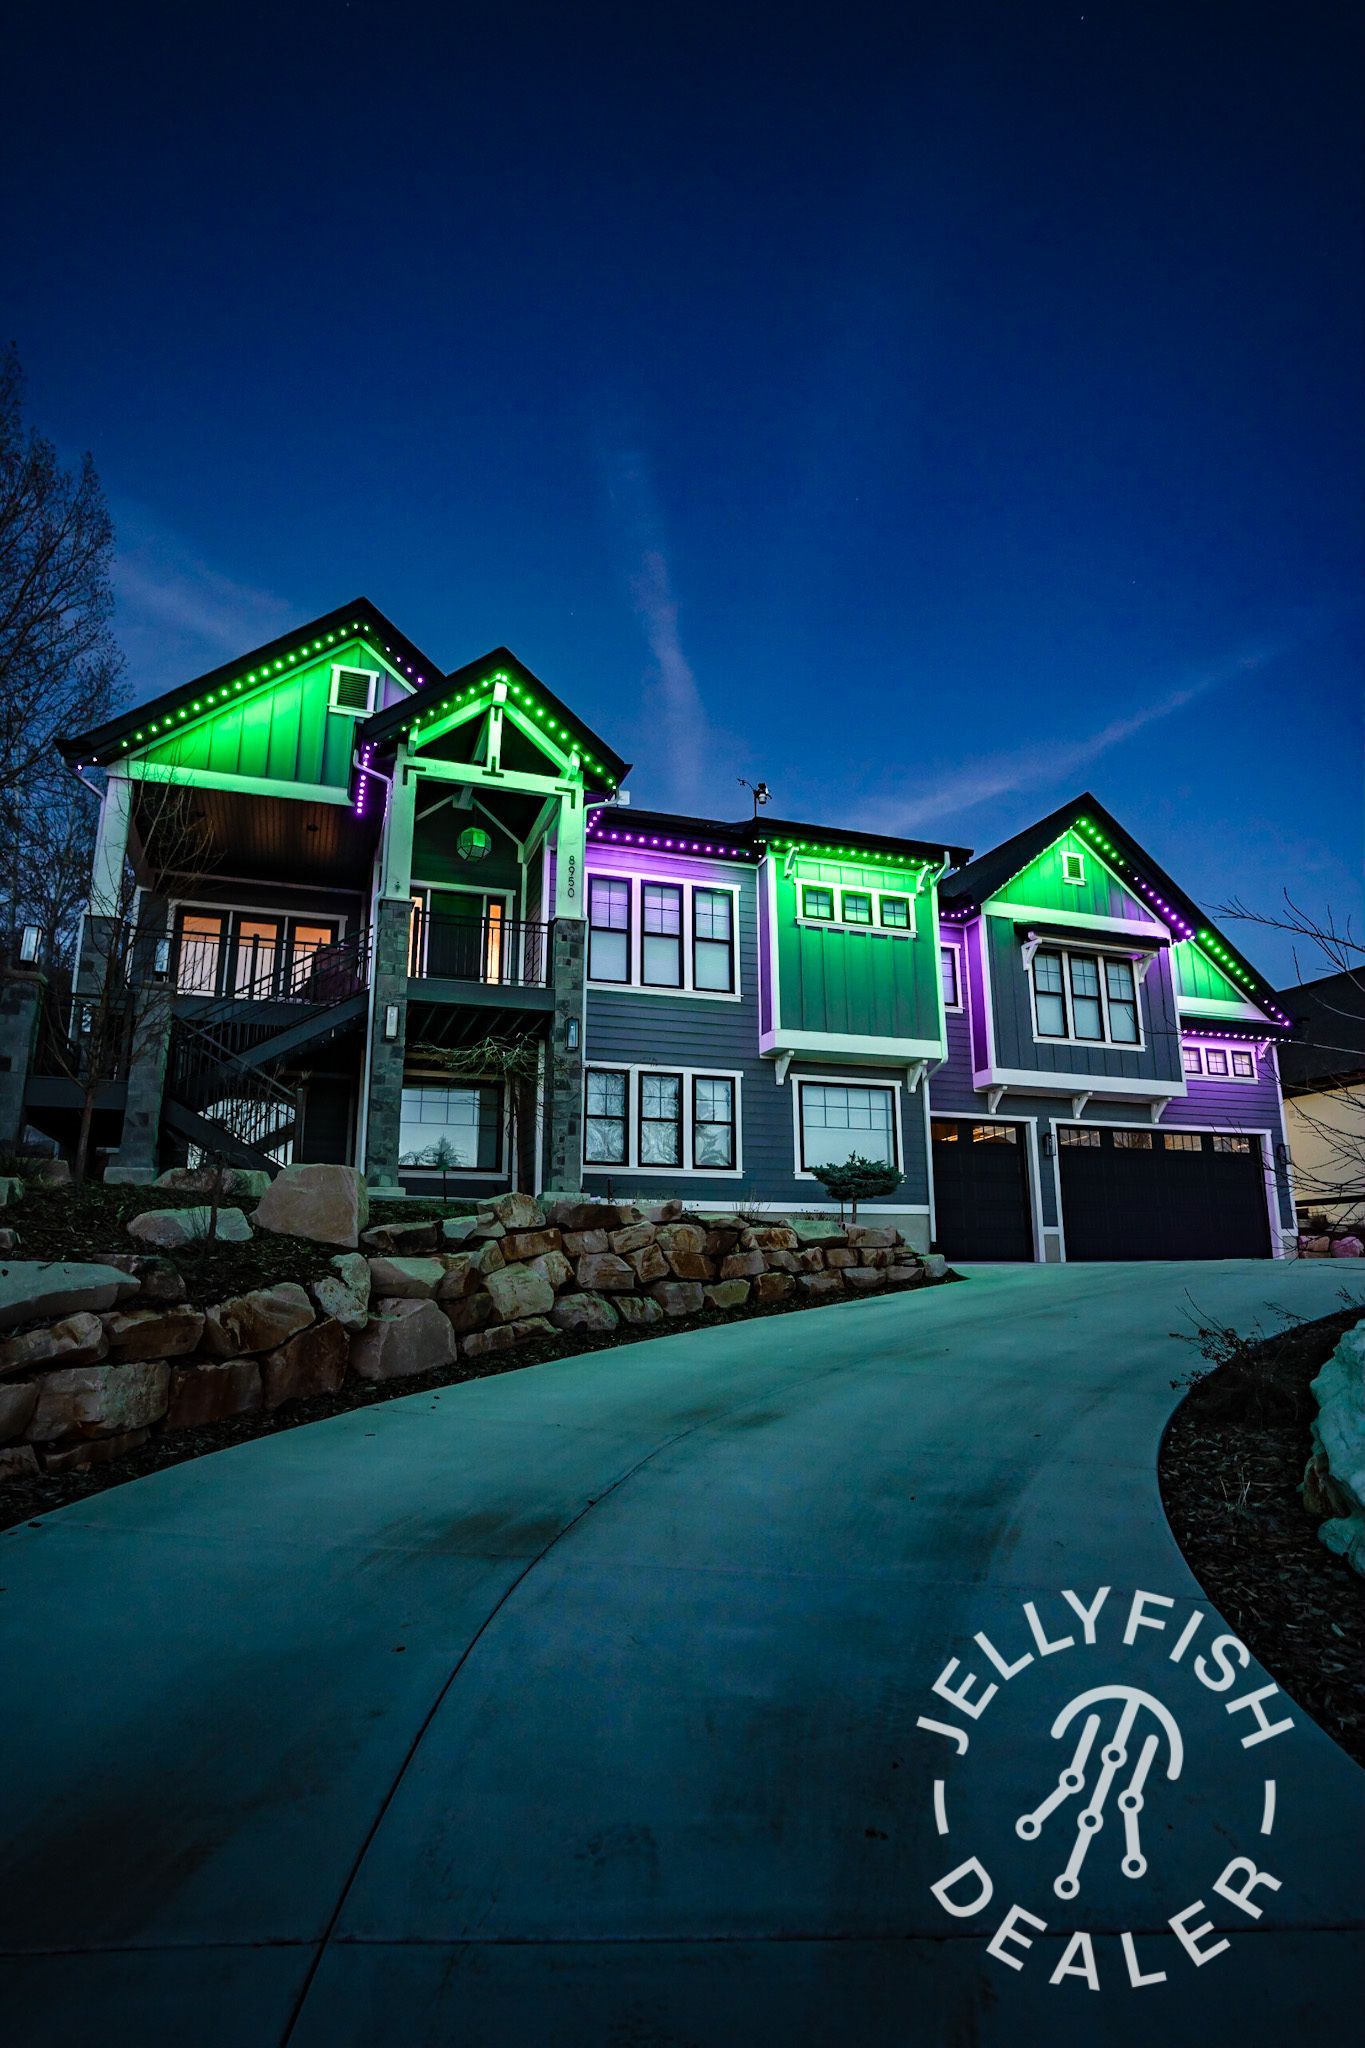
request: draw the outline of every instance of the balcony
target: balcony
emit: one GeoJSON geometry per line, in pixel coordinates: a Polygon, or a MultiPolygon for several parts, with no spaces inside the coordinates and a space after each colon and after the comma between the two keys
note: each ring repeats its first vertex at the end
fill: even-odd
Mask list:
{"type": "Polygon", "coordinates": [[[494,916],[458,918],[437,915],[414,905],[409,938],[408,1040],[442,1044],[459,1043],[487,1033],[525,1031],[536,1016],[551,1011],[551,923],[494,916]]]}

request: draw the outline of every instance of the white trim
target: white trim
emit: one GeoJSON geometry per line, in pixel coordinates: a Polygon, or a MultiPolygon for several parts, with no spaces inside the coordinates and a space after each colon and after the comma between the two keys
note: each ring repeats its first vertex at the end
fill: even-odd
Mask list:
{"type": "Polygon", "coordinates": [[[1062,850],[1061,859],[1061,885],[1082,887],[1086,886],[1085,853],[1078,849],[1071,848],[1062,850]],[[1068,871],[1068,863],[1077,863],[1078,871],[1074,873],[1068,871]]]}
{"type": "Polygon", "coordinates": [[[816,1086],[843,1086],[879,1089],[892,1095],[894,1114],[893,1132],[896,1154],[895,1164],[904,1179],[906,1171],[906,1156],[904,1147],[901,1103],[902,1087],[900,1081],[871,1078],[866,1074],[827,1074],[821,1073],[795,1075],[791,1094],[794,1139],[793,1176],[797,1181],[816,1182],[818,1175],[802,1166],[801,1087],[807,1083],[816,1086]]]}
{"type": "MultiPolygon", "coordinates": [[[[761,884],[765,898],[763,913],[767,920],[769,993],[771,1008],[770,1037],[780,1038],[780,1010],[781,988],[779,968],[776,892],[776,869],[772,856],[766,855],[761,865],[761,884]]],[[[762,987],[760,962],[759,993],[759,1017],[761,1030],[762,1006],[762,987]]],[[[778,1086],[786,1078],[784,1067],[778,1086]]],[[[785,1056],[789,1064],[791,1054],[785,1056]]]]}
{"type": "Polygon", "coordinates": [[[1186,1077],[1196,1076],[1200,1079],[1217,1083],[1228,1082],[1238,1085],[1255,1086],[1262,1080],[1254,1044],[1249,1041],[1234,1046],[1224,1043],[1209,1044],[1201,1042],[1182,1043],[1182,1066],[1191,1052],[1199,1056],[1199,1065],[1194,1068],[1185,1067],[1186,1077]],[[1211,1051],[1222,1052],[1228,1060],[1228,1071],[1223,1074],[1213,1073],[1208,1066],[1208,1056],[1211,1051]],[[1252,1074],[1238,1074],[1232,1071],[1232,1060],[1241,1054],[1251,1058],[1252,1074]]]}
{"type": "MultiPolygon", "coordinates": [[[[1063,941],[1043,939],[1031,932],[1023,950],[1030,989],[1032,1033],[1034,1044],[1098,1049],[1128,1056],[1142,1054],[1148,1049],[1140,978],[1133,972],[1134,1003],[1138,1037],[1134,1042],[1111,1037],[1107,961],[1115,950],[1089,943],[1073,947],[1063,941]],[[1042,1034],[1038,1026],[1036,970],[1036,955],[1044,949],[1064,962],[1062,1000],[1068,1028],[1064,1034],[1042,1034]],[[1096,959],[1099,969],[1097,977],[1103,1029],[1099,1038],[1080,1037],[1074,1030],[1074,1007],[1073,962],[1080,956],[1096,959]]],[[[1126,961],[1132,971],[1132,959],[1126,961]]]]}
{"type": "Polygon", "coordinates": [[[132,779],[200,789],[216,790],[302,801],[349,805],[350,797],[347,787],[296,782],[275,778],[251,777],[176,764],[149,761],[136,756],[120,764],[120,770],[132,779]]]}
{"type": "MultiPolygon", "coordinates": [[[[1083,1090],[1096,1096],[1123,1095],[1145,1100],[1184,1098],[1189,1092],[1183,1084],[1152,1080],[1030,1070],[992,1069],[974,1071],[973,1086],[980,1091],[1001,1082],[1025,1094],[1041,1096],[1069,1096],[1083,1090]]],[[[1072,1043],[1068,1041],[1043,1041],[1047,1043],[1072,1043]]]]}
{"type": "Polygon", "coordinates": [[[583,1132],[586,1151],[586,1090],[589,1071],[626,1074],[626,1161],[618,1162],[583,1161],[583,1172],[604,1175],[640,1175],[662,1177],[741,1179],[743,1175],[743,1076],[742,1071],[658,1061],[643,1063],[584,1056],[583,1067],[583,1132]],[[681,1077],[681,1165],[646,1165],[639,1163],[639,1077],[644,1074],[675,1075],[681,1077]],[[730,1081],[733,1087],[735,1164],[728,1168],[688,1164],[694,1157],[694,1085],[697,1079],[730,1081]]]}
{"type": "Polygon", "coordinates": [[[941,999],[944,1015],[962,1015],[966,1012],[964,971],[965,967],[965,949],[962,943],[945,938],[940,927],[938,944],[940,951],[940,991],[942,987],[941,955],[944,948],[951,949],[955,957],[955,983],[958,1000],[950,1005],[945,997],[941,999]]]}
{"type": "Polygon", "coordinates": [[[925,1166],[929,1196],[928,1210],[929,1218],[929,1240],[931,1245],[937,1234],[936,1194],[933,1167],[931,1129],[932,1112],[929,1100],[930,1089],[927,1085],[920,1090],[922,1102],[924,1129],[923,1135],[925,1166]]]}
{"type": "Polygon", "coordinates": [[[720,871],[714,880],[699,881],[694,877],[630,870],[587,868],[584,879],[584,911],[586,958],[590,960],[592,943],[591,894],[594,881],[620,882],[626,885],[629,896],[628,954],[629,978],[623,981],[601,980],[588,976],[586,984],[589,989],[647,996],[736,1003],[743,1001],[743,970],[740,907],[742,885],[720,871]],[[681,899],[679,939],[683,982],[676,986],[649,984],[643,982],[643,889],[646,884],[678,889],[681,899]],[[728,894],[731,899],[731,943],[734,989],[714,990],[694,986],[695,893],[698,889],[728,894]]]}
{"type": "Polygon", "coordinates": [[[1254,1003],[1242,998],[1226,999],[1207,997],[1186,997],[1177,992],[1177,1011],[1181,1018],[1189,1017],[1197,1022],[1201,1017],[1214,1027],[1219,1019],[1227,1021],[1244,1018],[1268,1022],[1267,1013],[1254,1003]]]}
{"type": "Polygon", "coordinates": [[[364,720],[373,715],[381,672],[359,664],[340,661],[331,663],[328,691],[327,712],[331,714],[364,720]],[[363,709],[341,704],[337,701],[338,677],[343,673],[365,676],[369,683],[368,700],[363,709]]]}
{"type": "Polygon", "coordinates": [[[916,903],[917,891],[908,885],[897,888],[888,888],[813,881],[796,876],[792,878],[799,909],[791,922],[808,929],[869,933],[902,940],[918,937],[916,903]],[[870,921],[861,922],[836,916],[826,919],[806,916],[804,912],[804,894],[809,889],[821,889],[842,912],[844,897],[849,894],[868,898],[873,912],[870,921]],[[907,926],[887,926],[882,922],[881,905],[883,896],[907,903],[909,920],[907,926]]]}
{"type": "Polygon", "coordinates": [[[875,1065],[890,1064],[903,1069],[909,1060],[919,1058],[944,1059],[946,1046],[940,1040],[897,1038],[852,1034],[783,1031],[761,1033],[759,1053],[764,1057],[795,1054],[805,1059],[818,1059],[824,1055],[858,1059],[875,1065]]]}
{"type": "Polygon", "coordinates": [[[1164,945],[1170,943],[1171,936],[1166,926],[1148,919],[1130,920],[1102,914],[1013,903],[992,899],[982,907],[982,915],[1018,921],[1073,926],[1079,930],[1102,930],[1112,934],[1116,940],[1131,938],[1138,943],[1144,940],[1164,945]]]}

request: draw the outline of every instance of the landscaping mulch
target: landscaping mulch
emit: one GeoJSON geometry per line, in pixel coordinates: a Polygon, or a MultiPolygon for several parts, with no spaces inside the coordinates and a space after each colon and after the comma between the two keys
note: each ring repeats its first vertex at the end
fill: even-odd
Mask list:
{"type": "MultiPolygon", "coordinates": [[[[336,1394],[291,1403],[273,1412],[246,1414],[196,1429],[170,1433],[154,1432],[144,1447],[107,1465],[9,1480],[0,1486],[0,1531],[24,1523],[33,1526],[41,1516],[184,1461],[389,1400],[428,1393],[437,1401],[443,1388],[551,1361],[760,1318],[817,1312],[838,1302],[780,1302],[676,1318],[646,1328],[622,1325],[612,1333],[580,1339],[563,1332],[552,1339],[529,1342],[514,1353],[475,1359],[460,1358],[435,1371],[376,1384],[350,1378],[336,1394]]],[[[859,1298],[875,1300],[902,1293],[923,1291],[919,1287],[890,1286],[878,1294],[859,1298]]],[[[392,1210],[412,1208],[419,1214],[432,1213],[429,1206],[395,1203],[392,1210]]],[[[950,1271],[938,1285],[961,1278],[950,1271]]]]}
{"type": "Polygon", "coordinates": [[[1248,1339],[1204,1329],[1196,1340],[1213,1369],[1192,1374],[1189,1392],[1171,1420],[1160,1451],[1160,1482],[1166,1514],[1188,1564],[1223,1616],[1288,1696],[1359,1762],[1365,1765],[1365,1581],[1321,1543],[1298,1491],[1312,1446],[1309,1431],[1317,1409],[1310,1384],[1346,1330],[1365,1318],[1365,1308],[1357,1303],[1323,1319],[1248,1339]]]}

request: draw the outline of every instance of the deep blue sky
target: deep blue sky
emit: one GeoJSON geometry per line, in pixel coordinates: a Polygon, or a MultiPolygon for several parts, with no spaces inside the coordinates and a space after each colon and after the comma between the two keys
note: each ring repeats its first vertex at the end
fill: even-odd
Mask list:
{"type": "MultiPolygon", "coordinates": [[[[785,814],[990,844],[1088,783],[1206,904],[1238,894],[1271,911],[1285,886],[1313,910],[1358,911],[1361,861],[1361,327],[1358,10],[1347,4],[1143,0],[777,9],[351,5],[33,10],[11,30],[5,294],[37,421],[68,451],[93,450],[120,528],[120,629],[139,699],[363,591],[448,667],[504,641],[635,761],[636,803],[740,814],[739,774],[767,777],[785,814]]],[[[1244,928],[1235,933],[1272,974],[1292,973],[1285,944],[1244,928]]]]}

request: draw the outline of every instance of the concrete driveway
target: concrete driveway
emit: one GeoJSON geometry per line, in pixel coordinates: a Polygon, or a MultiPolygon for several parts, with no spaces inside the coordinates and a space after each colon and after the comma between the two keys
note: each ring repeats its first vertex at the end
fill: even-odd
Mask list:
{"type": "Polygon", "coordinates": [[[1345,2038],[1358,2019],[1365,1775],[1277,1693],[1229,1647],[1169,1536],[1155,1485],[1156,1442],[1193,1353],[1170,1337],[1190,1308],[1245,1328],[1276,1303],[1315,1316],[1365,1288],[1365,1269],[1339,1263],[976,1269],[971,1284],[666,1339],[390,1403],[176,1468],[0,1537],[0,1717],[5,1755],[0,1883],[0,2011],[14,2048],[75,2044],[431,2048],[715,2048],[715,2044],[1279,2043],[1299,2035],[1345,2038]],[[1092,1720],[1085,1795],[1097,1829],[1057,1783],[1092,1720]]]}

